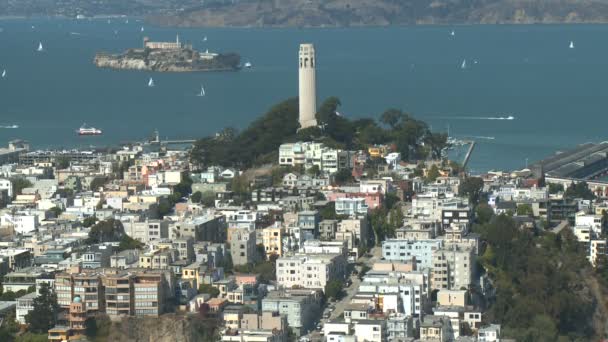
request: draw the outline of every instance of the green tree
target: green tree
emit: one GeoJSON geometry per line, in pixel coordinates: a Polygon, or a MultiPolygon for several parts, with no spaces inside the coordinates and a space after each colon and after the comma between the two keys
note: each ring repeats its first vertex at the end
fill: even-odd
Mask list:
{"type": "Polygon", "coordinates": [[[161,218],[162,218],[170,213],[172,209],[172,205],[166,202],[167,201],[163,201],[159,203],[158,208],[158,213],[161,218]]]}
{"type": "Polygon", "coordinates": [[[122,251],[132,249],[142,249],[145,245],[141,242],[132,238],[126,234],[123,234],[121,238],[120,237],[120,242],[118,247],[118,251],[122,251]]]}
{"type": "Polygon", "coordinates": [[[55,164],[56,168],[62,170],[62,169],[66,169],[70,166],[71,162],[71,158],[66,156],[58,156],[60,157],[55,158],[55,164]]]}
{"type": "Polygon", "coordinates": [[[215,193],[214,193],[210,191],[206,191],[206,192],[202,194],[201,201],[202,204],[207,207],[214,207],[215,205],[215,193]]]}
{"type": "Polygon", "coordinates": [[[92,215],[87,217],[83,220],[83,226],[88,228],[89,227],[93,226],[96,222],[97,220],[96,216],[92,215]]]}
{"type": "Polygon", "coordinates": [[[123,235],[125,235],[124,228],[121,221],[111,218],[99,222],[92,226],[89,232],[89,237],[87,240],[87,244],[92,244],[96,243],[116,241],[120,241],[123,235]]]}
{"type": "Polygon", "coordinates": [[[25,178],[21,177],[13,177],[9,180],[11,180],[13,187],[13,194],[18,195],[22,194],[23,189],[26,188],[33,186],[31,182],[25,178]]]}
{"type": "Polygon", "coordinates": [[[107,181],[107,178],[103,177],[95,177],[91,182],[89,185],[90,190],[93,191],[97,191],[105,185],[107,181]]]}
{"type": "Polygon", "coordinates": [[[440,175],[437,165],[433,164],[428,171],[427,174],[426,178],[427,182],[435,182],[436,180],[440,175]]]}
{"type": "Polygon", "coordinates": [[[33,310],[28,313],[25,317],[25,319],[29,326],[30,331],[37,333],[47,333],[49,329],[55,325],[57,313],[59,308],[57,302],[56,295],[51,290],[48,283],[42,283],[39,292],[39,296],[34,299],[32,304],[33,310]]]}
{"type": "Polygon", "coordinates": [[[58,218],[61,214],[64,211],[60,208],[55,206],[55,207],[50,208],[49,210],[53,215],[53,217],[58,218]]]}
{"type": "Polygon", "coordinates": [[[333,175],[335,184],[339,185],[343,185],[353,181],[354,179],[352,175],[352,171],[348,169],[341,169],[333,175]]]}
{"type": "Polygon", "coordinates": [[[328,282],[327,282],[325,286],[325,294],[326,298],[339,299],[342,297],[343,293],[343,289],[344,285],[342,281],[338,280],[332,280],[328,282]]]}
{"type": "Polygon", "coordinates": [[[564,186],[560,183],[549,183],[548,185],[549,193],[552,194],[557,194],[564,191],[564,186]]]}
{"type": "Polygon", "coordinates": [[[431,154],[431,158],[436,159],[442,159],[442,152],[445,147],[447,147],[447,140],[448,136],[444,133],[433,133],[429,132],[425,138],[425,143],[430,149],[431,154]]]}
{"type": "Polygon", "coordinates": [[[308,169],[307,172],[311,177],[317,177],[321,174],[320,169],[318,165],[314,165],[308,169]]]}
{"type": "Polygon", "coordinates": [[[404,117],[404,113],[401,111],[397,109],[389,109],[382,113],[380,117],[380,122],[388,126],[392,129],[397,129],[399,124],[402,120],[404,117]]]}
{"type": "Polygon", "coordinates": [[[459,195],[468,197],[472,204],[476,204],[479,202],[483,189],[484,183],[482,178],[476,177],[469,177],[464,179],[461,183],[459,187],[459,195]]]}
{"type": "Polygon", "coordinates": [[[486,204],[479,204],[475,209],[477,221],[480,224],[484,224],[489,223],[493,216],[494,216],[494,212],[492,208],[486,204]]]}
{"type": "Polygon", "coordinates": [[[193,203],[200,203],[202,198],[202,193],[199,191],[197,191],[193,193],[190,198],[193,203]]]}
{"type": "Polygon", "coordinates": [[[592,191],[588,188],[588,184],[583,181],[576,183],[572,182],[565,191],[564,196],[566,198],[580,198],[586,200],[591,200],[596,198],[592,191]]]}
{"type": "Polygon", "coordinates": [[[215,297],[219,296],[220,293],[219,289],[209,284],[201,284],[198,289],[199,294],[201,294],[205,293],[210,294],[210,296],[215,298],[215,297]]]}
{"type": "Polygon", "coordinates": [[[517,215],[520,216],[532,216],[534,215],[532,207],[530,204],[519,204],[517,207],[517,215]]]}

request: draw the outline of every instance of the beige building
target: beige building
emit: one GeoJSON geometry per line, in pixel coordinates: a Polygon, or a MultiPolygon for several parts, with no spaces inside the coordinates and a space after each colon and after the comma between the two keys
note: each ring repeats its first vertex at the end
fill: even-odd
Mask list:
{"type": "Polygon", "coordinates": [[[177,255],[177,251],[173,249],[163,249],[145,253],[139,256],[139,267],[147,269],[169,269],[171,265],[174,261],[178,260],[177,255]]]}
{"type": "Polygon", "coordinates": [[[437,306],[453,306],[464,307],[467,303],[467,290],[441,290],[437,292],[437,306]]]}
{"type": "Polygon", "coordinates": [[[262,242],[264,246],[265,252],[267,256],[274,254],[279,256],[283,255],[282,239],[285,233],[284,228],[280,227],[269,227],[262,230],[263,241],[262,242]]]}
{"type": "Polygon", "coordinates": [[[242,265],[256,261],[256,233],[247,229],[236,229],[231,231],[230,236],[230,249],[233,265],[242,265]]]}
{"type": "Polygon", "coordinates": [[[271,312],[265,311],[260,314],[254,313],[247,313],[242,315],[241,321],[240,328],[244,330],[273,330],[273,329],[285,331],[287,328],[287,320],[285,315],[281,315],[277,312],[271,312]]]}
{"type": "Polygon", "coordinates": [[[449,289],[453,290],[468,289],[472,282],[472,278],[475,271],[475,254],[473,248],[462,248],[458,246],[447,246],[433,251],[432,271],[431,284],[432,289],[449,289]]]}

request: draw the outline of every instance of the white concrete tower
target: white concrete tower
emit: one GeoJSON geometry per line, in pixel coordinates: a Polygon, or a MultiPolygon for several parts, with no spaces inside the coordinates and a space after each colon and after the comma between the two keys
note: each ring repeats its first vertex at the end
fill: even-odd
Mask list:
{"type": "Polygon", "coordinates": [[[316,61],[315,56],[315,52],[313,44],[308,43],[306,44],[300,44],[299,53],[299,118],[300,128],[312,127],[317,125],[316,118],[316,86],[315,65],[316,61]]]}

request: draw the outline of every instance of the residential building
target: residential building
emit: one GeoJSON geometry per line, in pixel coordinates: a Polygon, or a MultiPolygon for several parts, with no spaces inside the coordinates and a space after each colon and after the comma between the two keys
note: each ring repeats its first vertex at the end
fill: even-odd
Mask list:
{"type": "Polygon", "coordinates": [[[233,265],[242,265],[252,263],[257,260],[256,239],[256,232],[245,229],[236,229],[231,232],[230,239],[230,249],[233,265]]]}
{"type": "Polygon", "coordinates": [[[468,289],[472,283],[473,278],[475,274],[475,266],[476,260],[473,248],[462,248],[458,246],[445,246],[433,251],[432,280],[431,285],[433,289],[445,289],[458,290],[463,288],[468,289]]]}
{"type": "Polygon", "coordinates": [[[284,228],[280,227],[267,227],[262,230],[262,235],[263,237],[262,242],[267,257],[274,254],[274,255],[281,256],[283,255],[283,246],[282,241],[285,234],[284,228]]]}
{"type": "Polygon", "coordinates": [[[31,292],[16,299],[17,303],[16,309],[16,313],[15,320],[21,324],[27,324],[25,316],[33,310],[33,300],[39,295],[35,292],[31,292]]]}
{"type": "Polygon", "coordinates": [[[444,316],[439,316],[427,315],[421,323],[420,328],[420,341],[434,341],[443,342],[452,341],[454,338],[453,333],[451,329],[451,322],[449,318],[444,316]]]}
{"type": "Polygon", "coordinates": [[[332,240],[336,237],[335,236],[338,226],[338,220],[322,220],[319,225],[319,235],[321,240],[332,240]]]}
{"type": "Polygon", "coordinates": [[[335,210],[337,215],[355,216],[362,215],[367,215],[368,210],[369,208],[365,201],[365,198],[361,198],[357,197],[358,198],[340,198],[336,199],[335,204],[335,210]]]}
{"type": "Polygon", "coordinates": [[[123,222],[125,233],[134,239],[147,244],[148,243],[154,240],[158,240],[170,237],[169,236],[168,231],[169,222],[164,220],[148,220],[148,219],[143,222],[123,222]]]}
{"type": "Polygon", "coordinates": [[[433,256],[434,252],[442,247],[444,243],[442,240],[408,240],[390,239],[382,242],[382,254],[385,260],[406,262],[413,257],[415,257],[417,265],[417,269],[429,268],[433,268],[433,256]]]}
{"type": "Polygon", "coordinates": [[[361,320],[357,321],[354,325],[354,333],[358,340],[366,341],[371,342],[386,342],[386,320],[382,319],[376,320],[361,320]]]}
{"type": "Polygon", "coordinates": [[[323,254],[319,255],[303,255],[285,256],[276,260],[276,276],[278,284],[286,288],[291,288],[294,286],[302,286],[306,288],[324,290],[327,283],[332,280],[342,280],[344,277],[347,263],[343,255],[331,254],[323,254]]]}
{"type": "Polygon", "coordinates": [[[83,253],[82,258],[82,268],[91,268],[110,267],[110,258],[112,254],[113,249],[111,245],[95,245],[93,246],[89,246],[86,252],[83,253]]]}
{"type": "Polygon", "coordinates": [[[262,311],[278,312],[281,315],[285,315],[289,326],[294,332],[298,336],[305,334],[314,327],[314,323],[318,318],[321,313],[321,306],[322,294],[315,290],[300,290],[291,289],[287,290],[270,291],[266,297],[262,300],[262,311]]]}
{"type": "Polygon", "coordinates": [[[491,324],[491,325],[484,327],[480,328],[477,335],[478,339],[478,342],[499,342],[500,340],[501,335],[500,330],[501,332],[501,326],[497,324],[491,324]]]}

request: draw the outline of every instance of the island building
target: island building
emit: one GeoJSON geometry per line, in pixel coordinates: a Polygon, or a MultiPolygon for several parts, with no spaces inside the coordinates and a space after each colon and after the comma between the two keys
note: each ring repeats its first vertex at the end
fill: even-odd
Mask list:
{"type": "Polygon", "coordinates": [[[179,35],[176,35],[176,41],[174,42],[156,42],[150,41],[149,37],[144,37],[143,40],[143,46],[145,50],[145,48],[152,49],[181,49],[185,46],[181,43],[179,39],[179,35]]]}
{"type": "MultiPolygon", "coordinates": [[[[175,42],[158,42],[150,41],[149,37],[143,37],[143,45],[144,49],[165,50],[193,50],[192,44],[185,44],[181,43],[179,39],[179,35],[176,35],[176,39],[175,42]]],[[[207,50],[204,52],[199,52],[199,58],[205,60],[211,60],[217,57],[219,55],[216,53],[212,53],[207,50]]]]}
{"type": "Polygon", "coordinates": [[[299,50],[299,121],[301,129],[317,126],[316,117],[316,88],[315,65],[315,52],[313,44],[308,43],[304,44],[301,44],[299,50]]]}

